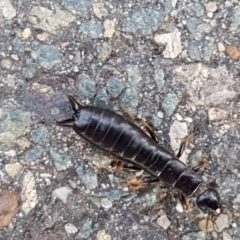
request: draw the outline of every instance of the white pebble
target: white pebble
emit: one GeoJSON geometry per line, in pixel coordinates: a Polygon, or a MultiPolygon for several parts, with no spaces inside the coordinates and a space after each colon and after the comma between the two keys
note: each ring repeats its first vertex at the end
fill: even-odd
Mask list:
{"type": "Polygon", "coordinates": [[[181,213],[184,211],[184,210],[182,205],[179,201],[176,206],[176,210],[181,213]]]}
{"type": "Polygon", "coordinates": [[[102,198],[101,201],[101,206],[106,209],[108,209],[112,207],[113,205],[111,201],[107,198],[102,198]]]}
{"type": "Polygon", "coordinates": [[[182,116],[178,113],[176,113],[175,116],[178,121],[182,121],[183,120],[182,116]]]}
{"type": "Polygon", "coordinates": [[[222,234],[223,238],[223,240],[232,240],[232,238],[227,232],[223,232],[222,234]]]}
{"type": "Polygon", "coordinates": [[[219,232],[223,232],[221,231],[228,226],[228,221],[229,219],[227,214],[223,214],[219,215],[219,216],[215,222],[216,226],[216,229],[215,230],[219,232]]]}
{"type": "Polygon", "coordinates": [[[225,47],[223,43],[221,42],[220,42],[217,44],[218,48],[219,53],[220,52],[224,52],[225,51],[225,47]]]}
{"type": "Polygon", "coordinates": [[[157,114],[157,115],[159,118],[163,118],[163,112],[159,111],[157,114]]]}
{"type": "Polygon", "coordinates": [[[170,225],[171,223],[167,217],[166,215],[164,215],[160,216],[157,220],[157,224],[166,230],[170,225]]]}
{"type": "Polygon", "coordinates": [[[67,203],[67,198],[70,192],[71,193],[73,191],[70,187],[66,186],[58,188],[53,191],[52,195],[62,200],[64,202],[62,203],[67,203]]]}
{"type": "Polygon", "coordinates": [[[193,119],[189,117],[185,117],[185,119],[184,120],[189,123],[192,123],[193,121],[193,119]]]}
{"type": "Polygon", "coordinates": [[[74,234],[78,232],[78,229],[73,225],[74,224],[68,223],[64,226],[66,232],[69,234],[74,234]]]}
{"type": "Polygon", "coordinates": [[[97,232],[97,236],[96,239],[99,240],[111,240],[111,236],[108,234],[106,234],[106,230],[101,230],[97,232]]]}

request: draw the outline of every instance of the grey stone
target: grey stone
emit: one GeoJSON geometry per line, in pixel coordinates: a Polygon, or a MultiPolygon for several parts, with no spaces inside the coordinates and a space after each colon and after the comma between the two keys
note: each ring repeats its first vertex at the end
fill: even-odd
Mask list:
{"type": "Polygon", "coordinates": [[[177,57],[182,51],[181,37],[181,33],[178,31],[173,31],[175,32],[167,33],[163,34],[155,35],[154,40],[160,47],[165,46],[165,49],[162,54],[163,54],[164,58],[168,58],[172,59],[177,57]]]}
{"type": "Polygon", "coordinates": [[[140,71],[138,67],[138,65],[127,65],[128,81],[131,85],[136,87],[142,79],[140,71]]]}
{"type": "Polygon", "coordinates": [[[188,104],[196,106],[199,105],[208,106],[212,107],[213,105],[216,106],[219,104],[223,104],[232,99],[236,96],[237,92],[233,88],[234,82],[232,77],[225,65],[221,65],[220,67],[214,68],[210,68],[203,64],[197,63],[198,64],[193,64],[185,66],[181,71],[176,71],[173,81],[184,85],[185,91],[189,94],[189,99],[188,104]],[[196,90],[200,90],[199,94],[196,94],[196,90]]]}
{"type": "Polygon", "coordinates": [[[112,66],[114,65],[109,64],[105,64],[103,67],[103,69],[111,72],[117,71],[116,67],[112,66]]]}
{"type": "Polygon", "coordinates": [[[88,199],[98,208],[102,207],[101,206],[100,199],[98,197],[94,196],[87,196],[88,199]]]}
{"type": "Polygon", "coordinates": [[[167,214],[164,214],[160,216],[157,220],[157,224],[162,227],[162,228],[166,230],[167,229],[168,229],[171,224],[171,223],[167,216],[165,215],[167,214]]]}
{"type": "Polygon", "coordinates": [[[188,5],[187,8],[187,12],[192,16],[200,17],[204,15],[205,11],[204,10],[204,6],[202,4],[198,3],[192,3],[188,5]]]}
{"type": "Polygon", "coordinates": [[[235,6],[231,15],[229,19],[230,25],[230,29],[231,31],[235,31],[238,30],[239,26],[240,28],[240,6],[235,6]]]}
{"type": "Polygon", "coordinates": [[[88,238],[92,232],[93,231],[92,228],[92,219],[88,218],[81,228],[77,235],[76,235],[75,239],[88,239],[88,238]]]}
{"type": "Polygon", "coordinates": [[[212,29],[210,25],[197,18],[192,17],[187,21],[187,25],[186,25],[188,30],[193,36],[196,40],[201,40],[205,33],[210,33],[210,32],[212,29]]]}
{"type": "Polygon", "coordinates": [[[113,201],[118,200],[122,197],[130,195],[129,194],[128,192],[121,190],[117,190],[119,189],[115,190],[102,191],[97,194],[95,194],[99,197],[106,197],[110,200],[113,201]]]}
{"type": "Polygon", "coordinates": [[[109,98],[107,94],[107,92],[105,88],[100,88],[102,89],[99,89],[96,96],[94,101],[94,105],[98,107],[105,108],[109,105],[109,98]]]}
{"type": "Polygon", "coordinates": [[[40,144],[44,144],[49,142],[49,133],[47,128],[43,126],[38,128],[37,128],[31,131],[31,133],[30,133],[32,138],[34,142],[40,144]]]}
{"type": "Polygon", "coordinates": [[[97,18],[98,17],[101,21],[102,19],[102,18],[107,16],[108,14],[108,10],[104,7],[104,3],[94,3],[93,6],[93,10],[97,18]]]}
{"type": "Polygon", "coordinates": [[[92,61],[93,57],[94,56],[90,53],[89,53],[87,54],[86,54],[85,58],[84,58],[86,62],[86,63],[90,63],[92,61]]]}
{"type": "Polygon", "coordinates": [[[183,236],[182,239],[183,240],[205,240],[206,238],[206,233],[202,232],[191,232],[193,233],[188,233],[188,234],[183,236]]]}
{"type": "Polygon", "coordinates": [[[34,28],[39,30],[40,29],[46,32],[52,33],[53,34],[57,34],[59,29],[65,27],[67,27],[70,23],[76,19],[76,15],[75,17],[71,12],[67,11],[63,11],[59,8],[57,7],[53,10],[44,7],[40,7],[36,6],[38,7],[34,7],[28,15],[28,21],[32,24],[34,28]]]}
{"type": "Polygon", "coordinates": [[[174,113],[176,107],[179,102],[179,100],[176,94],[174,93],[167,93],[162,103],[162,107],[167,116],[171,117],[170,116],[174,113]]]}
{"type": "Polygon", "coordinates": [[[3,183],[10,184],[11,183],[11,179],[10,178],[5,172],[0,170],[0,181],[3,183]]]}
{"type": "Polygon", "coordinates": [[[89,10],[91,6],[94,1],[95,0],[64,0],[63,3],[64,7],[71,11],[75,10],[77,14],[81,17],[87,17],[89,13],[89,10]]]}
{"type": "Polygon", "coordinates": [[[193,60],[199,60],[201,59],[200,55],[198,42],[194,41],[190,41],[188,44],[188,48],[186,49],[188,49],[189,57],[193,60]]]}
{"type": "Polygon", "coordinates": [[[79,75],[77,81],[76,86],[80,95],[81,96],[87,98],[92,99],[96,93],[97,89],[96,88],[96,84],[90,77],[90,76],[84,73],[83,73],[79,75]]]}
{"type": "Polygon", "coordinates": [[[23,135],[26,130],[26,129],[31,123],[31,114],[30,112],[26,112],[19,110],[13,110],[1,109],[0,107],[0,142],[1,142],[10,147],[14,146],[19,136],[23,135]]]}
{"type": "Polygon", "coordinates": [[[38,50],[38,62],[40,66],[48,70],[52,69],[55,64],[61,63],[63,59],[62,60],[62,55],[56,46],[48,45],[42,45],[38,50]]]}
{"type": "Polygon", "coordinates": [[[82,23],[79,29],[80,31],[81,32],[86,35],[94,39],[99,38],[102,36],[102,26],[100,21],[94,20],[89,20],[89,21],[82,23]]]}
{"type": "Polygon", "coordinates": [[[57,170],[58,171],[66,170],[68,168],[72,165],[70,158],[67,154],[61,154],[53,149],[52,147],[50,150],[50,154],[53,161],[53,164],[54,166],[57,170]]]}
{"type": "Polygon", "coordinates": [[[108,209],[112,207],[113,205],[111,201],[107,198],[102,198],[101,201],[101,205],[104,209],[108,209]]]}
{"type": "Polygon", "coordinates": [[[201,52],[202,57],[205,61],[209,61],[211,58],[213,50],[213,46],[212,42],[206,41],[206,39],[203,43],[202,54],[201,52]]]}
{"type": "Polygon", "coordinates": [[[155,69],[154,74],[154,78],[157,88],[158,91],[162,90],[163,87],[165,82],[164,79],[164,73],[162,69],[158,68],[159,69],[155,69]]]}
{"type": "Polygon", "coordinates": [[[102,61],[106,61],[111,55],[112,51],[112,47],[109,43],[105,42],[101,43],[101,44],[97,46],[98,58],[102,61]]]}
{"type": "Polygon", "coordinates": [[[25,161],[28,162],[34,161],[40,158],[41,158],[41,157],[43,154],[45,150],[44,149],[44,148],[38,145],[37,144],[34,148],[27,152],[26,156],[25,157],[25,161]]]}
{"type": "Polygon", "coordinates": [[[113,98],[117,98],[122,91],[125,87],[125,85],[121,80],[114,76],[110,77],[107,83],[107,89],[109,93],[113,98]]]}
{"type": "Polygon", "coordinates": [[[160,10],[156,10],[150,7],[146,8],[143,8],[139,10],[136,11],[125,19],[124,18],[123,23],[122,30],[126,32],[135,34],[138,33],[142,35],[146,35],[150,34],[154,31],[155,31],[162,25],[163,19],[162,12],[161,14],[160,10]]]}
{"type": "Polygon", "coordinates": [[[151,123],[155,129],[159,128],[162,122],[162,119],[155,115],[154,115],[151,120],[151,123]]]}
{"type": "Polygon", "coordinates": [[[15,17],[16,15],[16,11],[14,7],[12,5],[10,0],[1,0],[0,3],[0,11],[2,16],[3,14],[4,18],[7,18],[5,19],[9,20],[15,17]]]}
{"type": "Polygon", "coordinates": [[[202,155],[203,154],[201,150],[198,151],[189,157],[188,161],[190,166],[196,166],[198,163],[197,162],[200,158],[202,155]]]}
{"type": "Polygon", "coordinates": [[[130,111],[134,114],[138,113],[137,112],[138,101],[139,101],[138,97],[139,95],[136,89],[131,87],[130,87],[126,89],[126,90],[121,98],[120,105],[121,105],[130,111]]]}
{"type": "Polygon", "coordinates": [[[150,207],[155,205],[159,201],[158,199],[159,193],[160,195],[159,188],[153,188],[139,195],[134,199],[134,203],[137,204],[139,204],[144,207],[150,207]]]}
{"type": "Polygon", "coordinates": [[[79,177],[81,181],[82,181],[86,188],[92,190],[90,189],[95,189],[98,185],[98,178],[97,176],[92,169],[80,166],[79,166],[76,171],[77,171],[79,177]]]}
{"type": "Polygon", "coordinates": [[[29,79],[33,78],[36,74],[36,68],[35,68],[31,66],[26,66],[28,67],[24,67],[22,70],[22,73],[25,78],[29,79]]]}
{"type": "Polygon", "coordinates": [[[164,9],[164,14],[167,14],[171,12],[172,8],[172,0],[164,0],[163,3],[164,7],[163,5],[164,9]]]}
{"type": "Polygon", "coordinates": [[[22,41],[18,38],[16,37],[12,42],[13,48],[15,51],[20,53],[24,52],[24,45],[22,41]]]}
{"type": "Polygon", "coordinates": [[[212,157],[217,159],[221,157],[224,153],[225,149],[224,150],[224,145],[223,143],[219,143],[214,145],[213,145],[211,149],[211,153],[210,153],[212,157]]]}
{"type": "Polygon", "coordinates": [[[64,202],[62,203],[65,203],[66,205],[68,197],[70,193],[72,193],[73,190],[70,187],[66,186],[62,186],[64,187],[60,187],[54,190],[53,189],[52,195],[58,198],[64,202]]]}
{"type": "Polygon", "coordinates": [[[8,58],[4,58],[6,59],[2,59],[1,62],[1,67],[9,70],[9,68],[10,70],[13,64],[12,60],[8,58]]]}
{"type": "Polygon", "coordinates": [[[236,239],[237,240],[239,238],[240,234],[240,227],[234,227],[236,228],[229,229],[228,232],[230,235],[235,237],[237,237],[233,239],[235,240],[236,239]]]}

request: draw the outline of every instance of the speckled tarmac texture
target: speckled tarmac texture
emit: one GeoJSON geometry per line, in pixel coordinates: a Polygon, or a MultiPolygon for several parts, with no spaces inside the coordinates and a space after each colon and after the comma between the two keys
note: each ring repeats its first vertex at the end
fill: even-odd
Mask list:
{"type": "Polygon", "coordinates": [[[0,240],[68,240],[73,239],[104,240],[159,240],[163,239],[178,240],[199,240],[207,239],[240,240],[240,97],[240,2],[236,0],[203,1],[187,0],[94,0],[50,0],[34,1],[0,0],[0,7],[0,194],[0,240]],[[203,178],[202,191],[213,181],[217,184],[224,211],[218,216],[210,217],[206,230],[207,215],[196,206],[197,193],[190,199],[188,212],[182,211],[177,192],[160,182],[138,190],[131,190],[126,183],[131,178],[141,179],[147,175],[142,171],[133,172],[117,170],[111,167],[111,157],[80,138],[72,129],[56,126],[54,119],[61,120],[71,117],[72,111],[66,95],[74,96],[83,105],[91,105],[111,110],[123,114],[122,107],[126,108],[135,116],[146,119],[158,137],[159,143],[173,154],[177,153],[181,139],[197,128],[196,133],[189,143],[180,159],[191,167],[197,164],[198,159],[204,159],[209,164],[197,174],[203,178]]]}

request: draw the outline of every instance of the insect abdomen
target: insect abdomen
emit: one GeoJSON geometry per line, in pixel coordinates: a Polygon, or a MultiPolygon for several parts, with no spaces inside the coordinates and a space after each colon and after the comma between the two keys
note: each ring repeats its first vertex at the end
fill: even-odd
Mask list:
{"type": "Polygon", "coordinates": [[[85,139],[102,149],[122,159],[132,163],[154,176],[157,177],[168,185],[174,187],[184,195],[191,196],[201,182],[201,179],[190,169],[183,163],[176,158],[169,152],[148,136],[143,131],[130,121],[124,117],[120,115],[105,109],[101,109],[93,107],[82,107],[77,119],[75,121],[74,130],[85,139]]]}

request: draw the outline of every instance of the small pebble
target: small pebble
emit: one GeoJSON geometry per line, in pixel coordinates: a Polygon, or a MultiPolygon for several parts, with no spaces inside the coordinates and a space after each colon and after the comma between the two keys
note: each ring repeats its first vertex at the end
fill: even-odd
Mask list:
{"type": "Polygon", "coordinates": [[[12,67],[12,63],[11,59],[5,58],[7,59],[2,59],[1,62],[1,67],[6,69],[10,69],[12,67]]]}
{"type": "Polygon", "coordinates": [[[101,201],[101,206],[106,209],[108,209],[112,207],[113,205],[111,201],[107,198],[102,198],[101,201]]]}
{"type": "Polygon", "coordinates": [[[178,113],[176,113],[175,116],[178,121],[182,121],[183,119],[183,117],[178,113]]]}
{"type": "Polygon", "coordinates": [[[19,61],[19,56],[16,54],[11,54],[11,58],[16,61],[19,61]]]}
{"type": "Polygon", "coordinates": [[[74,224],[68,223],[64,226],[66,232],[69,234],[75,234],[78,232],[78,228],[77,230],[76,226],[72,225],[74,224]]]}
{"type": "Polygon", "coordinates": [[[9,176],[13,177],[17,175],[22,169],[22,165],[20,163],[16,162],[17,163],[10,164],[6,164],[5,166],[5,170],[8,174],[9,176]]]}
{"type": "Polygon", "coordinates": [[[227,232],[223,232],[222,234],[223,238],[223,240],[232,240],[232,238],[227,232]]]}
{"type": "Polygon", "coordinates": [[[109,38],[111,38],[115,32],[115,25],[114,21],[107,19],[106,19],[103,24],[104,28],[104,37],[109,38]]]}
{"type": "Polygon", "coordinates": [[[108,234],[106,234],[106,230],[101,230],[97,232],[97,236],[96,239],[99,240],[111,240],[111,236],[108,234]]]}
{"type": "Polygon", "coordinates": [[[29,38],[29,37],[31,34],[31,29],[29,28],[25,28],[22,33],[22,37],[25,39],[29,38]]]}
{"type": "Polygon", "coordinates": [[[179,201],[176,206],[176,210],[181,213],[185,211],[184,210],[182,205],[179,201]]]}
{"type": "Polygon", "coordinates": [[[225,47],[223,43],[221,42],[220,42],[217,44],[219,52],[224,52],[226,48],[225,47]]]}
{"type": "Polygon", "coordinates": [[[66,186],[62,187],[60,187],[54,190],[52,194],[54,196],[58,198],[64,202],[62,203],[67,203],[67,199],[69,194],[73,191],[70,187],[66,186]]]}
{"type": "Polygon", "coordinates": [[[217,9],[217,2],[215,1],[211,2],[207,2],[209,3],[205,4],[205,7],[206,11],[211,12],[215,12],[217,9]]]}
{"type": "Polygon", "coordinates": [[[159,111],[158,113],[157,111],[157,115],[159,118],[163,118],[163,112],[159,111]]]}
{"type": "Polygon", "coordinates": [[[51,33],[46,32],[42,32],[44,33],[39,34],[36,36],[39,41],[43,42],[47,40],[49,38],[50,34],[51,33]]]}
{"type": "Polygon", "coordinates": [[[207,232],[212,232],[214,228],[213,227],[213,222],[209,219],[204,219],[200,221],[198,225],[201,230],[206,233],[207,232]]]}
{"type": "Polygon", "coordinates": [[[161,216],[157,219],[157,224],[166,230],[171,224],[171,223],[165,214],[161,216]]]}
{"type": "Polygon", "coordinates": [[[218,232],[222,232],[224,228],[226,228],[228,226],[228,222],[229,218],[227,214],[221,214],[221,216],[220,214],[215,222],[216,226],[215,224],[215,230],[218,232]]]}
{"type": "Polygon", "coordinates": [[[232,45],[228,46],[227,46],[225,51],[228,56],[234,60],[238,60],[240,57],[240,50],[235,46],[230,46],[232,45]]]}

